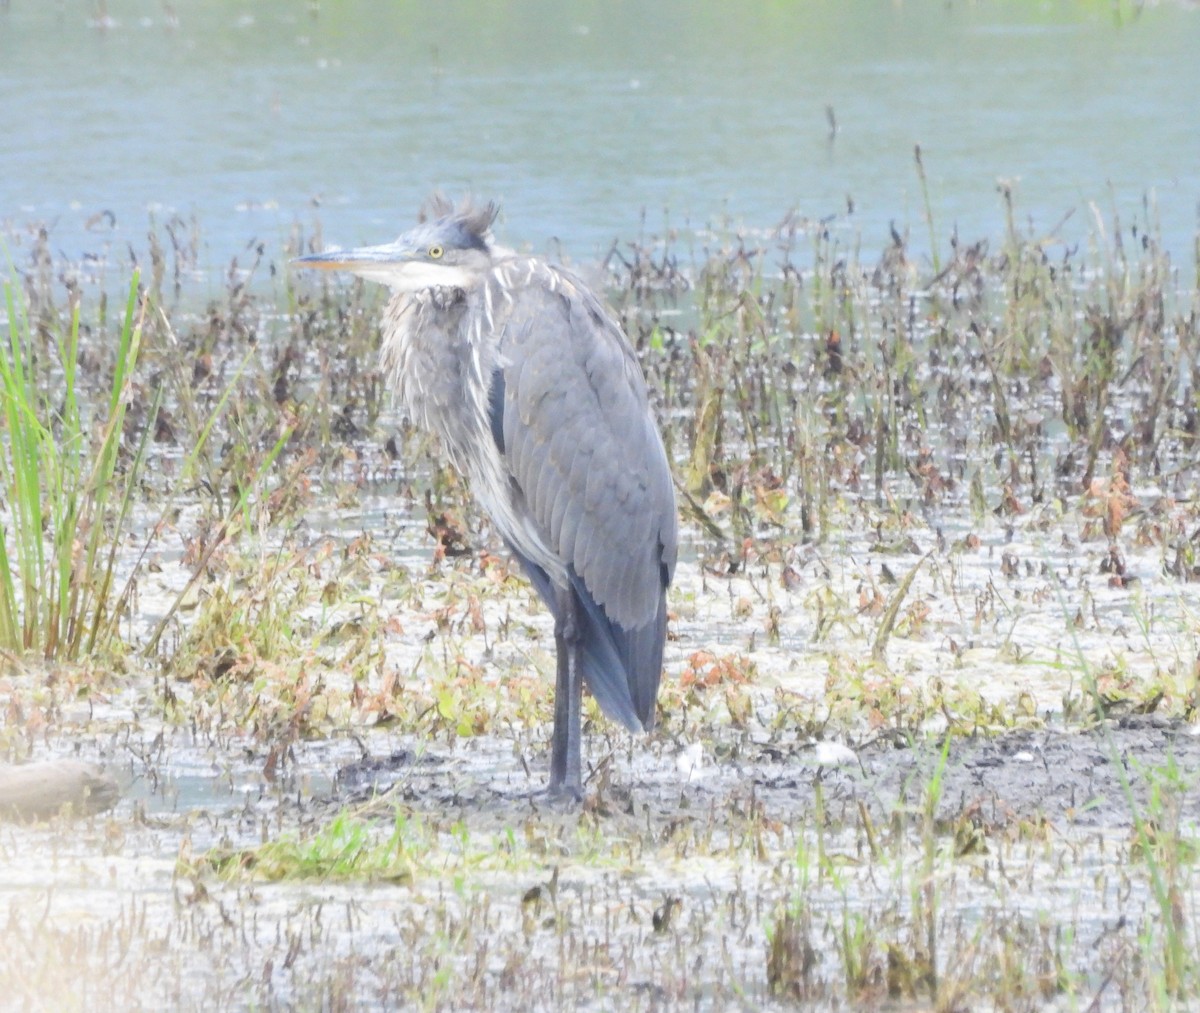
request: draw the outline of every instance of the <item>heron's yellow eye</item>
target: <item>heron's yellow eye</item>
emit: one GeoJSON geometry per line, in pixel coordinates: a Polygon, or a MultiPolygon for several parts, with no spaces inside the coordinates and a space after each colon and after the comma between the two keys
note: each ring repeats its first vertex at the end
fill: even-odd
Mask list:
{"type": "Polygon", "coordinates": [[[443,253],[443,247],[439,245],[434,245],[429,248],[428,253],[429,257],[433,259],[438,259],[442,257],[443,253]]]}

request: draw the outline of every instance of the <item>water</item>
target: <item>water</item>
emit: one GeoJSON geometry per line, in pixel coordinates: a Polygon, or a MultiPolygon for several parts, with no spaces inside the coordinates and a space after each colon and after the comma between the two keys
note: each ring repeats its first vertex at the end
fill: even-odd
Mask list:
{"type": "Polygon", "coordinates": [[[386,0],[301,5],[289,0],[234,4],[6,0],[0,4],[0,223],[50,223],[54,250],[72,257],[143,246],[149,213],[197,218],[203,239],[202,266],[220,267],[254,238],[274,249],[296,222],[309,231],[319,218],[326,240],[346,244],[390,239],[434,186],[495,196],[504,202],[503,237],[536,250],[563,250],[584,263],[603,256],[612,242],[649,231],[724,222],[769,229],[792,207],[809,219],[829,218],[871,250],[885,246],[891,221],[928,242],[912,147],[922,145],[937,230],[943,244],[955,226],[966,240],[1003,234],[997,178],[1015,179],[1019,214],[1047,231],[1072,210],[1064,235],[1078,240],[1092,224],[1089,201],[1129,222],[1153,193],[1167,246],[1180,262],[1191,262],[1200,196],[1200,10],[1172,4],[1136,11],[1127,4],[963,5],[851,2],[818,4],[396,3],[386,0]],[[826,106],[833,108],[838,130],[831,141],[826,106]]]}

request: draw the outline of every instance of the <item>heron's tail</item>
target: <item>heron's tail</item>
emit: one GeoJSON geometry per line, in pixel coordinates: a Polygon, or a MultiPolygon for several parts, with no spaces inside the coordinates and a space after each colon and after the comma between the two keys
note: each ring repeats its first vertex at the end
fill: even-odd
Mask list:
{"type": "MultiPolygon", "coordinates": [[[[605,714],[632,732],[648,731],[654,726],[656,697],[661,678],[667,616],[665,587],[660,595],[656,614],[650,622],[636,628],[626,628],[608,617],[571,566],[568,573],[577,604],[577,616],[581,627],[583,672],[585,682],[605,714]]],[[[558,599],[552,582],[545,571],[509,544],[510,550],[519,561],[537,591],[558,619],[558,599]]]]}
{"type": "Polygon", "coordinates": [[[660,595],[657,612],[651,621],[639,627],[627,628],[609,618],[595,601],[579,576],[569,569],[571,584],[579,606],[578,613],[581,625],[583,673],[585,681],[604,713],[634,732],[650,730],[654,726],[656,697],[661,678],[666,628],[666,604],[665,589],[660,595]]]}

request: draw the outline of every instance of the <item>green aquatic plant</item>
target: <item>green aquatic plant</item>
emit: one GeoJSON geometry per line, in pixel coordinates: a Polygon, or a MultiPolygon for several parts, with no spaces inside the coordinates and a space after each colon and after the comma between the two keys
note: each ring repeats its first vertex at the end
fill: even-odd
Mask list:
{"type": "MultiPolygon", "coordinates": [[[[47,658],[72,659],[104,647],[116,633],[122,602],[129,590],[116,591],[117,552],[129,516],[139,471],[145,455],[147,430],[133,447],[124,442],[126,409],[140,348],[145,305],[139,298],[139,275],[134,271],[110,373],[106,379],[107,396],[95,402],[81,395],[79,303],[73,300],[69,324],[45,318],[35,322],[15,278],[4,284],[9,343],[0,359],[0,494],[0,646],[16,652],[37,651],[47,658]]],[[[150,417],[158,410],[156,395],[150,417]]]]}
{"type": "Polygon", "coordinates": [[[248,875],[271,881],[299,879],[346,880],[401,883],[412,882],[418,861],[427,854],[431,844],[427,829],[398,812],[391,833],[385,837],[375,833],[369,824],[343,812],[314,834],[304,837],[289,835],[249,848],[234,850],[217,850],[203,856],[197,869],[182,863],[182,872],[192,872],[207,869],[231,879],[248,875]]]}

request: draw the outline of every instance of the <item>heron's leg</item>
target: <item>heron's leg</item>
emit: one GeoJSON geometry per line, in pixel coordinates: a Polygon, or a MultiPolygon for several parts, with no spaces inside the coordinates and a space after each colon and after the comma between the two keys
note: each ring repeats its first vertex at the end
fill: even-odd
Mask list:
{"type": "Polygon", "coordinates": [[[556,589],[559,607],[556,611],[555,633],[557,656],[557,667],[554,722],[549,793],[553,797],[569,796],[578,801],[582,801],[581,724],[582,694],[583,681],[580,662],[582,642],[575,595],[571,589],[556,589]]]}

